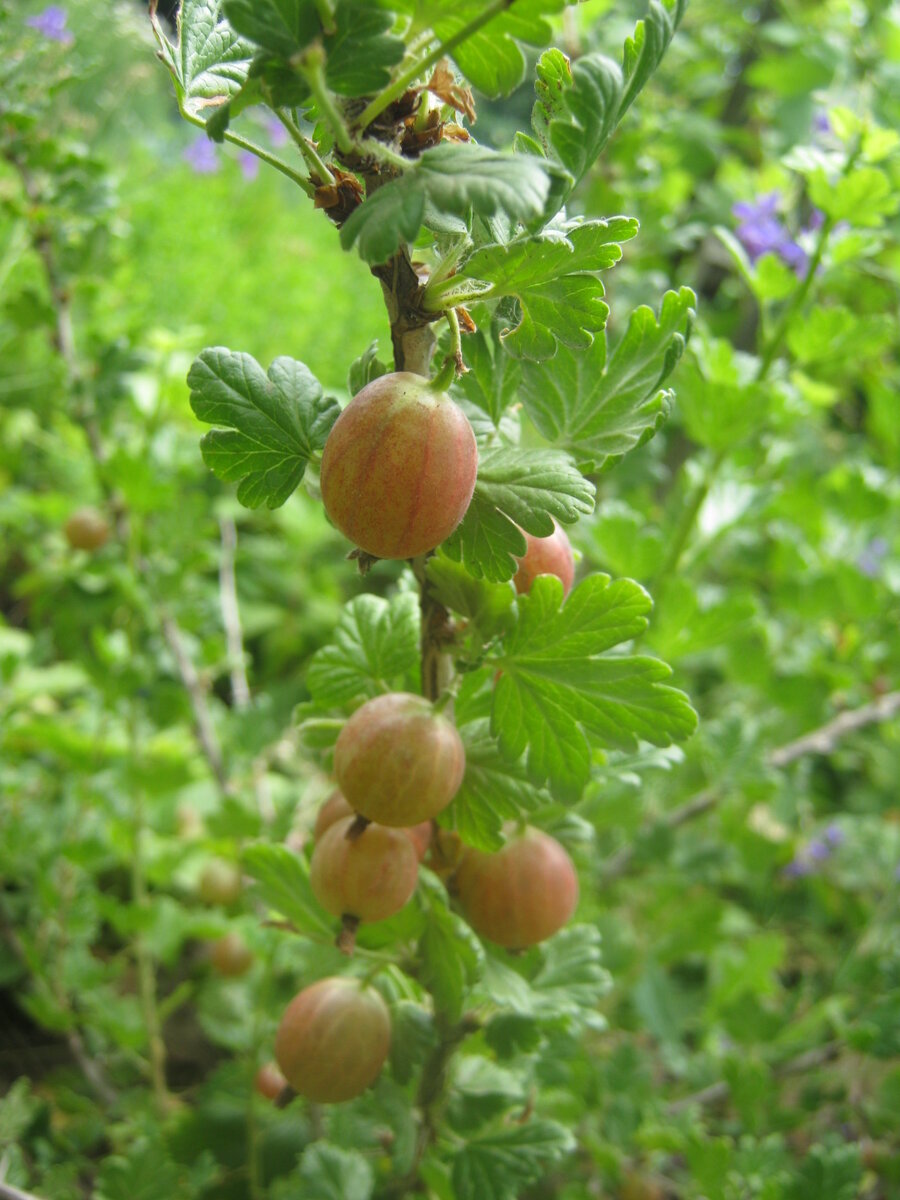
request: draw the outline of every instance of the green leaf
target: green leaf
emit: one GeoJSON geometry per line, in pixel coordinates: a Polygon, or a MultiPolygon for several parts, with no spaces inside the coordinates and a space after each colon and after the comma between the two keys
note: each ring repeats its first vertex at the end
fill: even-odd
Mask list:
{"type": "Polygon", "coordinates": [[[454,386],[467,400],[489,416],[495,427],[499,427],[501,417],[506,409],[516,401],[521,380],[521,364],[505,352],[501,340],[500,332],[502,325],[500,321],[488,319],[486,326],[481,325],[475,333],[464,337],[463,352],[468,371],[459,378],[454,386]]]}
{"type": "Polygon", "coordinates": [[[561,1015],[595,1014],[600,998],[610,990],[612,983],[611,977],[602,964],[601,934],[594,926],[578,925],[565,928],[545,944],[543,965],[529,982],[536,999],[534,1014],[553,1018],[561,1015]]]}
{"type": "Polygon", "coordinates": [[[283,505],[302,480],[309,459],[323,448],[325,440],[341,409],[335,399],[325,397],[321,386],[304,364],[284,356],[275,360],[266,374],[252,356],[219,348],[205,349],[192,364],[188,377],[191,407],[198,418],[209,424],[226,426],[207,433],[200,442],[204,461],[218,478],[228,481],[240,480],[236,495],[241,503],[254,509],[264,502],[271,509],[283,505]]]}
{"type": "Polygon", "coordinates": [[[590,776],[591,756],[587,734],[603,747],[635,750],[639,738],[661,747],[688,738],[696,726],[696,717],[685,695],[664,682],[672,673],[658,658],[603,656],[605,651],[642,633],[652,604],[646,592],[631,580],[610,581],[609,576],[593,575],[577,586],[561,609],[562,585],[553,577],[538,577],[529,594],[518,597],[519,620],[505,640],[502,654],[495,661],[504,671],[493,692],[492,729],[509,758],[516,761],[526,750],[529,775],[539,785],[549,780],[552,791],[567,799],[577,799],[590,776]]]}
{"type": "Polygon", "coordinates": [[[475,144],[460,144],[447,142],[427,151],[399,178],[381,187],[353,212],[341,231],[341,240],[345,250],[357,244],[360,255],[369,263],[381,263],[393,255],[401,243],[414,241],[425,219],[427,205],[436,212],[466,218],[471,210],[486,217],[503,211],[512,219],[530,220],[541,215],[549,191],[550,181],[546,170],[535,160],[516,155],[503,154],[475,144]]]}
{"type": "Polygon", "coordinates": [[[223,0],[226,17],[235,30],[258,46],[286,60],[305,47],[322,32],[315,0],[223,0]]]}
{"type": "Polygon", "coordinates": [[[524,763],[510,764],[500,752],[496,738],[491,735],[489,721],[479,720],[465,725],[460,729],[466,748],[466,770],[463,783],[448,812],[448,817],[466,844],[487,851],[498,850],[503,843],[502,826],[505,821],[516,820],[548,801],[548,797],[533,785],[528,778],[524,763]]]}
{"type": "Polygon", "coordinates": [[[531,1120],[525,1124],[504,1128],[469,1139],[454,1157],[452,1171],[453,1185],[457,1200],[518,1200],[529,1186],[538,1182],[552,1166],[575,1149],[575,1139],[571,1132],[557,1123],[545,1120],[531,1120]]]}
{"type": "Polygon", "coordinates": [[[323,1141],[318,1141],[306,1146],[300,1160],[298,1193],[311,1200],[370,1200],[374,1186],[374,1176],[372,1167],[366,1158],[358,1151],[349,1151],[323,1141]]]}
{"type": "Polygon", "coordinates": [[[425,568],[431,595],[446,607],[477,626],[480,633],[486,638],[493,636],[509,625],[515,592],[508,584],[497,584],[474,578],[463,566],[449,559],[439,551],[428,560],[425,568]]]}
{"type": "Polygon", "coordinates": [[[673,393],[662,386],[682,355],[694,315],[695,295],[689,287],[665,294],[658,321],[652,309],[644,305],[633,311],[625,334],[607,362],[605,338],[598,335],[590,349],[580,353],[561,348],[551,361],[524,364],[520,395],[529,416],[545,439],[574,455],[583,471],[602,470],[620,461],[625,454],[649,440],[669,415],[673,393]]]}
{"type": "Polygon", "coordinates": [[[400,999],[391,1006],[391,1038],[389,1058],[392,1073],[399,1083],[407,1084],[424,1061],[427,1054],[437,1043],[434,1019],[418,1002],[400,999]]]}
{"type": "Polygon", "coordinates": [[[554,530],[554,519],[568,525],[593,510],[594,487],[575,467],[567,455],[554,451],[504,448],[487,452],[481,457],[473,500],[460,526],[444,545],[445,554],[456,561],[462,561],[473,575],[496,581],[511,579],[517,568],[516,556],[525,554],[526,544],[518,526],[534,536],[549,536],[554,530]]]}
{"type": "Polygon", "coordinates": [[[266,905],[289,920],[297,930],[306,933],[333,934],[333,927],[312,893],[306,861],[285,846],[261,842],[246,846],[242,853],[242,866],[257,881],[259,894],[266,905]]]}
{"type": "Polygon", "coordinates": [[[312,697],[323,707],[343,705],[360,697],[371,697],[389,688],[418,691],[419,649],[419,610],[416,596],[410,592],[400,592],[389,600],[370,594],[357,596],[345,606],[331,643],[316,652],[310,662],[306,682],[312,697]]]}
{"type": "Polygon", "coordinates": [[[884,222],[884,218],[897,210],[900,201],[886,173],[876,167],[858,167],[849,174],[833,180],[822,168],[813,172],[809,180],[810,201],[835,222],[846,221],[854,227],[880,227],[884,222]]]}
{"type": "Polygon", "coordinates": [[[430,909],[428,922],[418,944],[418,952],[421,962],[421,982],[434,997],[436,1005],[451,1021],[458,1020],[462,1013],[468,992],[481,976],[484,965],[484,952],[480,942],[466,922],[447,907],[446,891],[432,877],[420,878],[420,893],[425,895],[430,909]]]}
{"type": "MultiPolygon", "coordinates": [[[[570,81],[554,50],[545,54],[538,64],[537,97],[532,123],[539,141],[552,149],[554,155],[572,177],[572,188],[581,180],[602,151],[616,127],[660,63],[687,8],[687,0],[651,0],[647,17],[637,23],[633,36],[626,40],[621,68],[609,58],[595,53],[582,56],[572,65],[570,81]]],[[[566,198],[564,193],[560,198],[560,206],[566,198]]]]}
{"type": "Polygon", "coordinates": [[[181,107],[189,115],[202,117],[240,92],[247,78],[254,47],[242,38],[221,16],[222,0],[183,0],[178,17],[178,40],[174,47],[167,41],[158,22],[154,22],[154,32],[160,45],[161,57],[172,74],[181,107]]]}
{"type": "Polygon", "coordinates": [[[605,290],[596,273],[612,266],[622,256],[620,242],[636,236],[638,226],[634,218],[616,217],[605,220],[588,221],[563,233],[553,232],[518,239],[505,245],[488,245],[476,251],[464,265],[461,275],[491,284],[488,298],[515,297],[521,306],[521,323],[504,333],[506,348],[516,356],[540,360],[554,356],[559,342],[577,349],[590,347],[595,334],[605,326],[609,309],[602,299],[605,290]]]}
{"type": "Polygon", "coordinates": [[[323,40],[326,53],[326,76],[329,86],[340,94],[353,97],[362,96],[385,87],[390,81],[390,68],[402,59],[405,51],[404,41],[390,33],[394,23],[392,15],[378,12],[365,0],[339,0],[335,12],[336,32],[323,40]]]}
{"type": "Polygon", "coordinates": [[[679,371],[678,405],[687,433],[699,443],[716,451],[741,444],[765,425],[772,400],[772,386],[755,382],[756,360],[733,349],[730,343],[723,339],[703,343],[679,371]]]}
{"type": "Polygon", "coordinates": [[[377,357],[378,347],[378,340],[373,340],[362,356],[352,362],[348,372],[347,386],[351,396],[355,396],[365,386],[373,380],[387,373],[389,368],[377,357]]]}

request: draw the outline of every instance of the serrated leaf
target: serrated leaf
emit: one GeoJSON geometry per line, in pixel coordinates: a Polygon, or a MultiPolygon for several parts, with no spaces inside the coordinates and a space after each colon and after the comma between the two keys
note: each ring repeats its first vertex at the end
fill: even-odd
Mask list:
{"type": "Polygon", "coordinates": [[[663,746],[688,738],[696,726],[696,716],[684,694],[665,683],[672,671],[658,659],[604,655],[607,650],[642,633],[652,604],[645,590],[631,580],[611,581],[608,576],[593,575],[577,586],[561,609],[562,585],[553,577],[538,577],[529,594],[518,597],[518,624],[505,639],[503,653],[496,661],[503,671],[495,689],[491,725],[505,753],[515,762],[526,750],[529,775],[539,785],[548,780],[553,791],[565,799],[577,799],[590,776],[591,752],[588,735],[603,748],[636,749],[639,739],[663,746]]]}
{"type": "MultiPolygon", "coordinates": [[[[572,188],[581,180],[600,154],[617,126],[661,61],[687,8],[687,0],[651,0],[647,16],[636,24],[633,36],[626,40],[621,67],[605,56],[595,53],[582,56],[572,65],[570,87],[561,71],[558,61],[545,55],[538,67],[537,100],[533,117],[533,125],[538,138],[551,146],[555,156],[572,176],[572,188]]],[[[559,200],[560,205],[567,199],[564,193],[559,200]]]]}
{"type": "Polygon", "coordinates": [[[257,881],[260,898],[272,909],[282,914],[301,932],[323,934],[330,937],[333,933],[332,926],[312,893],[306,861],[285,846],[261,842],[244,847],[241,858],[243,868],[257,881]]]}
{"type": "Polygon", "coordinates": [[[349,1151],[323,1141],[317,1141],[306,1146],[300,1159],[298,1193],[310,1200],[370,1200],[374,1186],[374,1176],[372,1168],[367,1159],[358,1151],[349,1151]]]}
{"type": "Polygon", "coordinates": [[[405,47],[403,40],[390,34],[394,21],[391,15],[378,12],[365,0],[339,0],[335,10],[335,32],[324,39],[326,58],[326,76],[329,86],[339,94],[354,97],[377,91],[390,83],[390,69],[403,58],[405,47]]]}
{"type": "Polygon", "coordinates": [[[374,696],[388,688],[418,691],[420,617],[417,599],[410,591],[394,595],[390,600],[370,594],[359,595],[345,605],[331,642],[313,655],[307,674],[307,687],[317,703],[323,707],[342,705],[362,696],[374,696]]]}
{"type": "MultiPolygon", "coordinates": [[[[487,96],[496,97],[509,94],[523,81],[527,62],[519,44],[546,45],[553,35],[552,26],[544,19],[547,15],[561,12],[567,0],[513,0],[508,8],[453,50],[452,55],[458,67],[474,87],[487,96]]],[[[451,18],[435,23],[435,32],[443,42],[458,32],[482,7],[480,0],[470,0],[467,4],[453,6],[451,18]]]]}
{"type": "Polygon", "coordinates": [[[497,152],[478,145],[447,142],[427,151],[399,178],[381,187],[353,212],[341,230],[341,240],[345,250],[357,244],[360,255],[369,263],[381,263],[393,255],[401,243],[414,241],[425,218],[427,205],[438,213],[467,217],[471,210],[487,217],[500,211],[515,219],[528,220],[540,216],[551,185],[546,171],[536,160],[497,152]]]}
{"type": "Polygon", "coordinates": [[[214,429],[200,440],[203,459],[220,480],[239,481],[237,496],[241,503],[253,509],[264,503],[271,509],[283,505],[302,480],[309,459],[323,448],[327,436],[341,409],[335,399],[325,397],[321,386],[305,365],[287,357],[275,359],[266,375],[252,356],[218,347],[204,350],[192,364],[187,379],[191,391],[190,402],[195,415],[205,423],[227,427],[214,429]]]}
{"type": "Polygon", "coordinates": [[[322,32],[315,0],[223,0],[225,14],[233,28],[256,45],[286,60],[305,47],[322,32]]]}
{"type": "Polygon", "coordinates": [[[458,1200],[519,1200],[524,1190],[541,1179],[547,1170],[576,1148],[572,1132],[557,1123],[544,1120],[533,1120],[524,1124],[503,1128],[469,1139],[453,1158],[452,1174],[454,1193],[458,1200]]]}
{"type": "Polygon", "coordinates": [[[474,576],[499,582],[512,578],[517,568],[516,557],[525,554],[526,545],[520,529],[536,536],[548,536],[554,531],[554,520],[568,525],[593,510],[594,486],[581,475],[567,455],[554,451],[504,448],[488,452],[481,457],[473,499],[462,523],[443,547],[448,557],[463,562],[474,576]]]}
{"type": "Polygon", "coordinates": [[[605,326],[609,309],[602,299],[605,290],[596,273],[612,266],[623,254],[619,243],[636,236],[638,226],[634,218],[617,217],[587,222],[569,229],[566,234],[554,232],[519,239],[504,245],[486,246],[476,251],[463,266],[461,275],[491,284],[485,298],[516,297],[521,309],[520,324],[504,333],[506,349],[516,356],[540,360],[554,356],[558,343],[584,349],[591,345],[595,334],[605,326]]]}
{"type": "Polygon", "coordinates": [[[426,896],[430,911],[427,924],[418,944],[418,952],[421,963],[421,982],[435,998],[436,1005],[452,1022],[461,1016],[468,991],[479,980],[484,964],[484,952],[480,942],[466,922],[447,907],[446,893],[432,878],[432,886],[420,879],[420,892],[426,896]]]}
{"type": "Polygon", "coordinates": [[[509,624],[515,591],[507,584],[496,584],[475,578],[462,566],[439,552],[427,560],[425,569],[431,595],[450,610],[476,625],[483,637],[490,638],[509,624]]]}
{"type": "Polygon", "coordinates": [[[433,1016],[418,1003],[401,999],[391,1006],[391,1040],[389,1058],[392,1073],[400,1084],[408,1083],[414,1073],[422,1064],[427,1054],[438,1042],[433,1016]]]}
{"type": "Polygon", "coordinates": [[[530,981],[531,987],[537,998],[535,1012],[549,1016],[554,1016],[565,1013],[594,1012],[600,998],[608,992],[611,986],[611,977],[602,964],[601,934],[594,926],[578,925],[564,929],[546,943],[543,964],[530,981]]]}
{"type": "Polygon", "coordinates": [[[154,32],[160,47],[160,55],[172,74],[181,107],[188,115],[205,117],[212,110],[239,93],[247,78],[254,47],[223,19],[221,0],[183,0],[178,14],[178,38],[175,47],[168,42],[158,22],[154,20],[154,32]]]}
{"type": "Polygon", "coordinates": [[[529,779],[523,763],[511,764],[500,752],[496,739],[491,735],[489,721],[481,720],[467,724],[460,729],[466,748],[466,771],[462,785],[447,813],[449,819],[466,844],[487,851],[498,850],[503,843],[502,826],[505,821],[518,819],[549,800],[529,779]]]}
{"type": "Polygon", "coordinates": [[[583,470],[602,470],[620,461],[625,454],[649,440],[669,415],[673,393],[662,387],[682,355],[694,315],[695,295],[689,287],[665,294],[658,321],[652,309],[643,305],[632,312],[626,332],[607,362],[605,338],[599,335],[589,350],[577,353],[564,348],[550,361],[523,364],[520,395],[529,417],[546,440],[572,453],[583,470]]]}
{"type": "Polygon", "coordinates": [[[504,352],[500,337],[501,321],[488,319],[486,327],[482,325],[476,332],[465,337],[463,344],[464,359],[468,370],[453,385],[467,400],[489,416],[495,428],[499,426],[503,413],[517,398],[521,377],[521,368],[519,362],[504,352]]]}

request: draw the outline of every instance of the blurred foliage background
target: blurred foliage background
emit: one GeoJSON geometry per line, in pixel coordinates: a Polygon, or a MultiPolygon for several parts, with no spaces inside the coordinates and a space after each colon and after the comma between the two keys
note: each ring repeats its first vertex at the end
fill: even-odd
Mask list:
{"type": "MultiPolygon", "coordinates": [[[[601,928],[612,985],[587,1046],[548,1045],[536,1067],[541,1110],[577,1124],[579,1155],[532,1193],[545,1198],[843,1200],[900,1196],[900,925],[900,724],[889,719],[900,683],[900,447],[896,127],[900,126],[900,6],[889,0],[693,0],[673,47],[578,199],[588,215],[637,214],[643,228],[609,281],[613,337],[632,308],[684,283],[699,293],[699,326],[676,377],[677,411],[663,433],[598,482],[599,506],[573,535],[586,567],[641,580],[657,602],[645,648],[667,659],[701,713],[701,730],[685,750],[602,764],[568,831],[583,879],[582,917],[601,928]],[[815,162],[867,137],[868,163],[826,215],[839,229],[802,305],[778,323],[817,244],[815,162]],[[762,385],[746,386],[778,333],[779,360],[762,385]],[[793,740],[825,726],[823,739],[797,748],[793,740]],[[829,724],[852,710],[860,723],[829,724]]],[[[305,1112],[274,1113],[249,1087],[307,951],[258,926],[250,910],[212,911],[196,900],[197,879],[211,856],[232,860],[246,839],[307,830],[328,786],[297,744],[290,713],[304,697],[304,665],[333,629],[342,603],[362,586],[316,501],[298,493],[281,511],[248,513],[202,466],[184,378],[192,357],[207,344],[304,360],[334,394],[345,396],[348,365],[388,329],[378,284],[288,181],[181,124],[140,6],[69,0],[62,24],[28,25],[41,6],[6,0],[0,14],[12,46],[0,69],[0,886],[0,1177],[54,1200],[298,1194],[286,1175],[316,1131],[305,1112]],[[227,984],[208,971],[205,945],[235,927],[260,954],[248,977],[227,984]],[[62,526],[84,504],[102,507],[121,534],[93,554],[69,548],[62,526]],[[233,563],[244,653],[226,638],[233,563]],[[57,276],[49,277],[40,232],[47,229],[57,276]],[[9,158],[29,146],[26,175],[9,158]]],[[[593,0],[568,13],[558,32],[567,53],[617,48],[645,6],[635,0],[593,0]]],[[[389,1107],[330,1115],[330,1136],[377,1161],[403,1120],[389,1107]]],[[[533,97],[528,83],[506,102],[480,105],[477,136],[500,147],[527,124],[533,97]]],[[[399,569],[381,562],[365,586],[386,591],[399,569]]],[[[277,147],[281,129],[259,124],[253,136],[277,147]]]]}

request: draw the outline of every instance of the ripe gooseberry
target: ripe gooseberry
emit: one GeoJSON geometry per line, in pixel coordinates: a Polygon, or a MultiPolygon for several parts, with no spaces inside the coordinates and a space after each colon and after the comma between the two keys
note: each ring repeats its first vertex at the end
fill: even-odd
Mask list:
{"type": "Polygon", "coordinates": [[[473,430],[464,413],[447,395],[432,391],[426,378],[405,371],[383,375],[367,384],[341,413],[326,441],[321,464],[322,499],[328,516],[343,534],[364,551],[378,558],[401,559],[417,556],[435,548],[458,526],[468,507],[474,490],[478,456],[473,430]]]}
{"type": "Polygon", "coordinates": [[[470,925],[479,935],[508,949],[523,949],[541,942],[561,929],[572,916],[578,900],[578,879],[573,863],[560,843],[544,832],[530,827],[516,834],[496,853],[487,853],[471,848],[466,851],[454,879],[461,908],[470,925]]]}
{"type": "Polygon", "coordinates": [[[260,1067],[254,1078],[254,1087],[257,1093],[268,1099],[273,1101],[277,1100],[287,1085],[287,1081],[275,1063],[267,1063],[260,1067]]]}
{"type": "MultiPolygon", "coordinates": [[[[316,817],[313,833],[313,841],[318,841],[327,829],[339,820],[347,817],[356,815],[349,803],[339,791],[335,791],[321,806],[316,817]]],[[[432,826],[430,821],[424,821],[410,828],[401,829],[412,842],[418,858],[422,863],[427,852],[432,837],[432,826]]]]}
{"type": "Polygon", "coordinates": [[[340,819],[326,831],[316,845],[310,865],[310,886],[320,904],[334,916],[346,916],[369,922],[387,919],[406,905],[415,889],[418,877],[418,860],[412,843],[403,831],[371,823],[358,831],[356,816],[340,819]]]}
{"type": "Polygon", "coordinates": [[[210,959],[217,972],[226,978],[236,978],[245,974],[253,964],[253,953],[237,931],[230,931],[213,943],[210,949],[210,959]]]}
{"type": "Polygon", "coordinates": [[[71,548],[89,551],[97,550],[106,544],[110,532],[107,520],[98,509],[88,506],[75,510],[65,522],[64,533],[71,548]]]}
{"type": "Polygon", "coordinates": [[[543,574],[555,575],[563,584],[564,595],[568,595],[574,583],[575,567],[573,551],[566,533],[559,525],[555,525],[554,532],[546,537],[536,537],[523,531],[527,545],[526,554],[518,559],[519,566],[513,581],[518,593],[528,592],[537,576],[543,574]]]}
{"type": "Polygon", "coordinates": [[[289,1004],[282,1018],[275,1040],[275,1055],[278,1065],[291,1087],[301,1096],[318,1103],[332,1103],[348,1100],[360,1094],[376,1079],[388,1054],[391,1031],[389,1010],[379,993],[348,978],[330,977],[305,988],[289,1004]]]}
{"type": "Polygon", "coordinates": [[[435,816],[450,803],[460,787],[465,770],[465,749],[455,726],[422,697],[407,693],[389,693],[366,702],[348,719],[337,740],[334,755],[334,768],[341,790],[355,811],[369,819],[384,825],[409,828],[435,816]]]}
{"type": "Polygon", "coordinates": [[[242,889],[242,878],[239,866],[223,859],[212,859],[205,864],[198,881],[198,893],[204,902],[211,905],[230,906],[240,897],[242,889]]]}

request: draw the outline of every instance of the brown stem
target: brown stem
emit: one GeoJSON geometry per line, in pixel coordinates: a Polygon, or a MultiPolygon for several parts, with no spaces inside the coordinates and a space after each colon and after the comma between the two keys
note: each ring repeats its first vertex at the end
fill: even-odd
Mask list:
{"type": "Polygon", "coordinates": [[[342,927],[335,941],[336,946],[344,955],[351,956],[355,948],[357,931],[360,923],[359,918],[349,914],[344,914],[342,918],[342,927]]]}
{"type": "Polygon", "coordinates": [[[371,823],[369,819],[360,814],[356,814],[354,820],[344,835],[346,840],[351,841],[355,841],[360,838],[371,823]]]}

